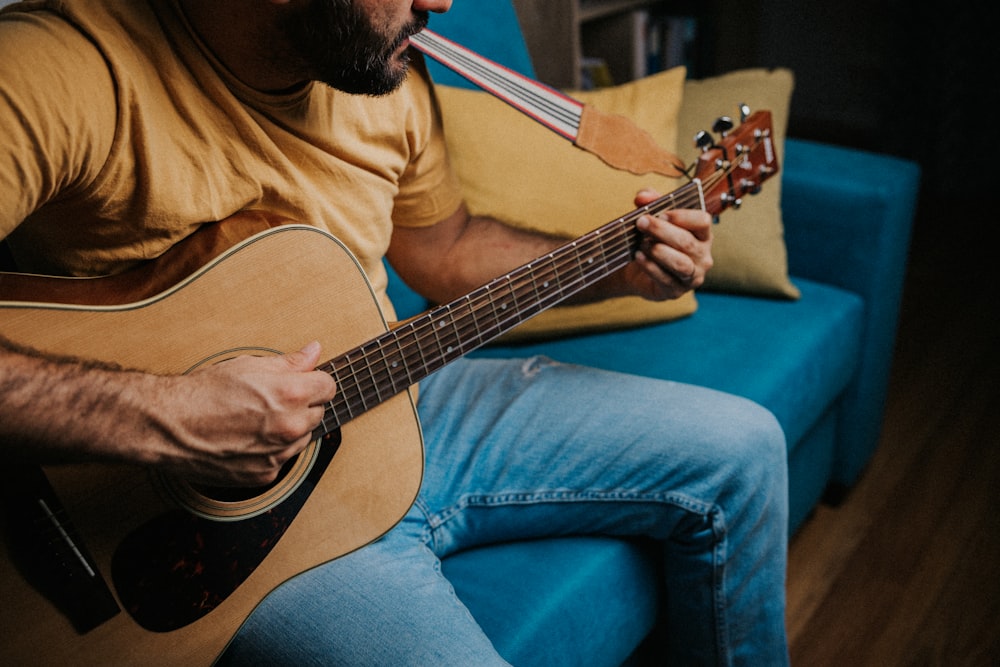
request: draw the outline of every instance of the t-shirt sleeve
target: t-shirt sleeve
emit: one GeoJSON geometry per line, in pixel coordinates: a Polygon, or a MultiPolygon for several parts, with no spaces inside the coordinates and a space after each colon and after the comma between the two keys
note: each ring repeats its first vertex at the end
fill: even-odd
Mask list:
{"type": "Polygon", "coordinates": [[[430,79],[420,59],[414,63],[409,82],[410,98],[408,126],[411,160],[401,179],[399,191],[394,203],[393,224],[406,227],[418,227],[429,226],[444,219],[456,211],[462,202],[461,187],[449,161],[439,109],[430,79]]]}
{"type": "Polygon", "coordinates": [[[115,134],[117,109],[114,85],[106,63],[97,48],[73,26],[47,12],[5,12],[0,15],[0,126],[3,130],[3,139],[0,143],[0,239],[4,238],[33,211],[66,192],[89,183],[98,175],[108,156],[115,134]]]}

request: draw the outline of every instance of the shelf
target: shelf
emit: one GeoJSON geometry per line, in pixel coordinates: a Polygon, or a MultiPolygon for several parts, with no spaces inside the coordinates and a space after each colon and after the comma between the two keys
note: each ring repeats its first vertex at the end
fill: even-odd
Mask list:
{"type": "Polygon", "coordinates": [[[562,89],[582,87],[583,79],[582,73],[585,59],[594,58],[604,63],[613,81],[620,83],[642,76],[647,70],[649,16],[662,14],[670,6],[689,5],[688,0],[514,0],[521,26],[538,78],[551,86],[562,89]]]}
{"type": "Polygon", "coordinates": [[[578,19],[581,23],[599,19],[635,9],[657,4],[656,0],[580,0],[578,19]]]}

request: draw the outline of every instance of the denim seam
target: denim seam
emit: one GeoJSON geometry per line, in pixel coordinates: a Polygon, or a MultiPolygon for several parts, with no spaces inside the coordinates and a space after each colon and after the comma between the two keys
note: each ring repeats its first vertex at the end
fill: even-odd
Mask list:
{"type": "MultiPolygon", "coordinates": [[[[703,517],[719,510],[717,506],[680,494],[649,494],[637,492],[613,491],[604,492],[550,491],[546,492],[511,492],[499,494],[471,494],[464,496],[456,503],[433,514],[422,503],[420,508],[427,520],[431,532],[443,526],[451,519],[466,509],[472,507],[497,507],[513,505],[526,505],[549,502],[588,502],[592,501],[649,502],[673,505],[703,517]]],[[[715,531],[716,539],[721,536],[715,531]]]]}
{"type": "Polygon", "coordinates": [[[729,636],[729,626],[726,611],[727,606],[725,589],[726,569],[726,549],[727,541],[725,537],[727,533],[724,513],[720,507],[715,506],[710,514],[710,518],[715,544],[713,551],[714,598],[716,603],[715,614],[718,664],[729,664],[731,660],[729,636]]]}

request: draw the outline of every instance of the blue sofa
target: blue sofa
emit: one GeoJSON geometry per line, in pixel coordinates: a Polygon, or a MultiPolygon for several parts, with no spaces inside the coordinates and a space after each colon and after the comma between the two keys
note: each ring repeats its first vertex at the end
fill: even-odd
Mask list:
{"type": "MultiPolygon", "coordinates": [[[[920,174],[916,164],[892,157],[789,138],[782,156],[782,205],[791,276],[802,298],[791,301],[701,291],[695,315],[668,323],[517,345],[490,346],[473,354],[498,358],[542,354],[560,360],[708,386],[747,397],[772,410],[786,431],[790,473],[790,533],[832,489],[850,489],[877,445],[920,174]]],[[[492,545],[445,558],[442,569],[503,656],[516,665],[619,665],[636,659],[637,650],[656,625],[660,590],[657,559],[649,545],[617,539],[584,536],[492,545]]],[[[516,70],[534,75],[513,7],[508,0],[456,3],[449,14],[433,17],[431,28],[516,70]]],[[[390,293],[403,318],[428,306],[392,274],[390,293]]],[[[466,81],[432,63],[432,74],[439,83],[470,86],[466,81]]]]}

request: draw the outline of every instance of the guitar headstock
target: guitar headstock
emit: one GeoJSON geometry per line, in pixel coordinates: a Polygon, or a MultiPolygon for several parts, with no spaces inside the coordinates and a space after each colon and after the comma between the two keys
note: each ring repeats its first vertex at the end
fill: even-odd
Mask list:
{"type": "Polygon", "coordinates": [[[712,129],[721,137],[716,141],[706,132],[700,132],[695,139],[695,143],[702,151],[696,163],[694,177],[702,182],[706,210],[715,216],[728,207],[739,208],[745,195],[758,193],[764,180],[775,175],[779,169],[773,138],[771,112],[764,110],[748,114],[745,107],[741,107],[743,121],[738,127],[727,117],[718,118],[712,129]]]}

